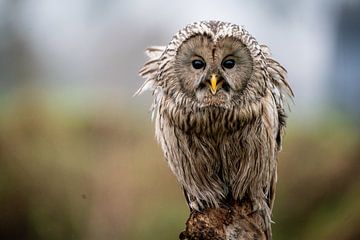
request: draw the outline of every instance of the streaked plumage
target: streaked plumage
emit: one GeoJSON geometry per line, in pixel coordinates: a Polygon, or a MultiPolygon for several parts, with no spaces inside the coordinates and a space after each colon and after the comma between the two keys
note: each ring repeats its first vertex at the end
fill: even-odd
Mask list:
{"type": "Polygon", "coordinates": [[[177,33],[166,47],[151,47],[145,51],[150,58],[139,72],[146,80],[137,93],[147,90],[153,91],[154,97],[152,108],[155,120],[156,136],[171,169],[184,189],[191,209],[199,210],[209,207],[216,207],[229,201],[250,199],[255,209],[264,210],[269,221],[274,197],[274,192],[277,175],[277,156],[281,146],[281,140],[285,124],[284,101],[286,95],[292,97],[293,93],[286,80],[286,70],[272,58],[268,48],[260,44],[244,28],[233,24],[215,21],[203,21],[188,25],[177,33]],[[197,69],[201,61],[206,65],[202,69],[197,69]],[[211,84],[219,88],[212,92],[211,84]],[[215,75],[217,82],[211,82],[215,75]],[[194,63],[197,58],[200,62],[194,63]]]}

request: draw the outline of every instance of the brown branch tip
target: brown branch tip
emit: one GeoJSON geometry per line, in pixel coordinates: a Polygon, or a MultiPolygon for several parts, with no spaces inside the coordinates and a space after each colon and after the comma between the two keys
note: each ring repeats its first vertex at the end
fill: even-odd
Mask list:
{"type": "Polygon", "coordinates": [[[201,212],[192,211],[186,223],[186,229],[180,234],[179,239],[182,240],[256,240],[271,240],[271,231],[269,226],[266,226],[265,214],[261,211],[253,211],[250,203],[246,202],[235,203],[230,206],[222,206],[218,208],[208,208],[201,212]]]}

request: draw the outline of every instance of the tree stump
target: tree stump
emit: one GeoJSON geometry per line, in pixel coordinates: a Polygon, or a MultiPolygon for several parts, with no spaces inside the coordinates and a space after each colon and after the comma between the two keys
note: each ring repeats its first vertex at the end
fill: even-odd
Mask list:
{"type": "Polygon", "coordinates": [[[265,214],[261,211],[253,211],[250,202],[242,202],[240,203],[234,203],[229,206],[222,206],[218,208],[208,208],[201,212],[192,211],[186,223],[186,229],[179,236],[180,240],[256,240],[271,240],[271,233],[270,226],[266,226],[265,214]]]}

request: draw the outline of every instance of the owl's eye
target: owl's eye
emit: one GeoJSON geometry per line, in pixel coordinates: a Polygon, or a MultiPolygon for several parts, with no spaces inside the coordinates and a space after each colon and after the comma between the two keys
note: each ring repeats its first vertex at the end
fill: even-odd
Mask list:
{"type": "Polygon", "coordinates": [[[225,60],[222,65],[224,68],[231,69],[235,66],[235,60],[231,59],[227,59],[229,60],[225,60]]]}
{"type": "Polygon", "coordinates": [[[205,67],[205,62],[201,60],[197,59],[198,60],[193,60],[192,63],[193,68],[196,69],[201,69],[205,67]]]}

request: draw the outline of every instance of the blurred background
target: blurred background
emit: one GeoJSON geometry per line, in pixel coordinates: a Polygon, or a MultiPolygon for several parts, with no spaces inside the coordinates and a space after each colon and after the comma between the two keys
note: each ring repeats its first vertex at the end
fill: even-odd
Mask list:
{"type": "Polygon", "coordinates": [[[127,1],[101,0],[0,0],[0,239],[175,239],[184,228],[188,212],[182,192],[163,159],[160,149],[155,140],[153,127],[148,110],[152,99],[149,93],[133,98],[132,95],[143,82],[136,74],[146,59],[143,50],[149,45],[167,45],[174,33],[187,24],[199,20],[222,20],[244,25],[261,43],[269,44],[275,58],[289,70],[289,81],[295,92],[295,104],[291,104],[287,131],[279,165],[279,182],[273,217],[274,239],[360,239],[360,43],[360,1],[342,0],[264,1],[258,0],[246,1],[226,0],[218,1],[188,0],[173,2],[162,0],[153,1],[137,0],[127,1]]]}

